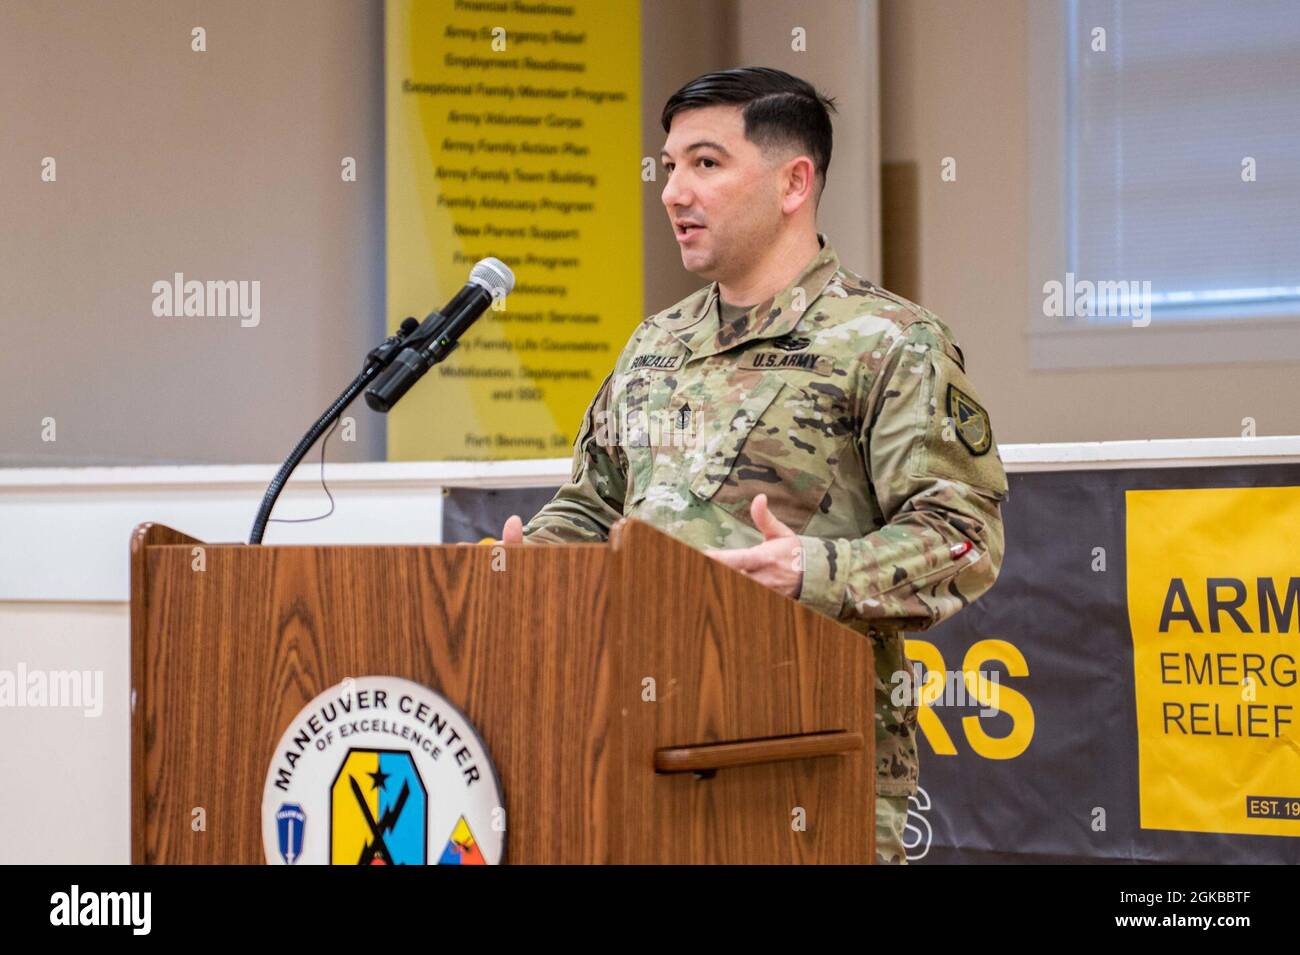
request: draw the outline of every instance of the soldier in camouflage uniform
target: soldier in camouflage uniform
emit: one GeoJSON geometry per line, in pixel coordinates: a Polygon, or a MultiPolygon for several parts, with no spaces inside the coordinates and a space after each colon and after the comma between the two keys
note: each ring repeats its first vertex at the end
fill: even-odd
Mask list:
{"type": "MultiPolygon", "coordinates": [[[[890,696],[906,666],[903,631],[929,628],[989,590],[1001,566],[1004,538],[999,508],[1008,488],[989,420],[965,374],[963,356],[950,330],[929,311],[876,286],[842,266],[826,235],[814,232],[818,249],[785,287],[749,308],[725,304],[719,280],[639,325],[587,410],[575,444],[571,479],[521,531],[527,542],[602,541],[622,516],[644,520],[871,638],[876,665],[877,861],[904,863],[903,826],[918,780],[916,706],[896,706],[890,696]]],[[[503,536],[518,540],[516,517],[503,536]]]]}

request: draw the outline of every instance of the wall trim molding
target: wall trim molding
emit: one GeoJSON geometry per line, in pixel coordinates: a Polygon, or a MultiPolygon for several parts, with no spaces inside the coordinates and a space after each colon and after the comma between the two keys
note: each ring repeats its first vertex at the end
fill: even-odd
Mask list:
{"type": "MultiPolygon", "coordinates": [[[[159,521],[205,541],[235,543],[246,540],[258,503],[277,465],[0,469],[0,602],[122,602],[128,600],[128,541],[133,526],[147,520],[159,521]]],[[[326,477],[336,503],[332,516],[313,523],[271,523],[265,536],[268,544],[432,544],[441,542],[442,489],[454,487],[507,488],[559,486],[570,477],[570,458],[482,462],[408,462],[326,463],[326,477]]],[[[1251,438],[1168,439],[1107,442],[1004,445],[1000,450],[1009,473],[1083,469],[1234,465],[1300,462],[1300,436],[1263,436],[1251,438]]],[[[319,466],[307,462],[290,481],[275,512],[278,517],[303,518],[324,513],[328,505],[319,483],[319,466]]]]}

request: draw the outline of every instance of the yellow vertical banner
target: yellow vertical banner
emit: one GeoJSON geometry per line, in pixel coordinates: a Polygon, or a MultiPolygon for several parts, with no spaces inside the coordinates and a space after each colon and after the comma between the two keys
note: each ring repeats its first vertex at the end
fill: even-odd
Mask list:
{"type": "Polygon", "coordinates": [[[1296,683],[1300,653],[1300,568],[1296,542],[1300,537],[1300,487],[1262,487],[1126,491],[1128,606],[1133,642],[1142,828],[1225,833],[1300,836],[1300,686],[1296,683]]]}
{"type": "Polygon", "coordinates": [[[642,319],[640,84],[639,0],[388,0],[385,10],[387,297],[389,327],[440,308],[464,285],[475,262],[490,255],[506,262],[516,274],[515,289],[500,310],[491,309],[465,334],[458,349],[390,412],[387,453],[390,460],[566,457],[583,411],[632,330],[642,319]]]}

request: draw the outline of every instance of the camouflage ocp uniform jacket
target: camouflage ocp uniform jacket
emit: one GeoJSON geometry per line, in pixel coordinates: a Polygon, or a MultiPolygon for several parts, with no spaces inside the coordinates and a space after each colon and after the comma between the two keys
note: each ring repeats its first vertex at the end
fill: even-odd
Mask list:
{"type": "Polygon", "coordinates": [[[601,541],[624,515],[647,521],[696,548],[742,548],[762,541],[748,514],[753,496],[766,492],[772,513],[801,537],[804,571],[799,601],[873,638],[876,664],[877,794],[887,796],[911,795],[918,784],[915,705],[895,706],[890,695],[906,665],[902,630],[923,630],[953,614],[991,588],[1001,566],[1004,542],[1000,510],[1008,485],[987,416],[965,374],[963,355],[938,317],[842,268],[830,243],[820,234],[821,250],[790,286],[725,328],[718,318],[716,282],[640,324],[591,403],[576,439],[571,480],[524,528],[527,542],[601,541]]]}

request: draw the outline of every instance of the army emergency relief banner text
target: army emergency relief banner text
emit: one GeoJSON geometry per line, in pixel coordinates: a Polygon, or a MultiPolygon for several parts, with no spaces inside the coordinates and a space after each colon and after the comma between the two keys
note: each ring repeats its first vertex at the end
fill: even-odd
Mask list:
{"type": "Polygon", "coordinates": [[[1152,861],[1214,863],[1300,863],[1300,598],[1300,465],[1236,466],[1078,471],[1011,475],[1011,498],[1004,506],[1008,552],[1000,579],[984,598],[935,630],[909,635],[908,650],[934,684],[962,683],[968,693],[937,697],[922,709],[921,790],[912,808],[908,838],[912,861],[1152,861]]]}

